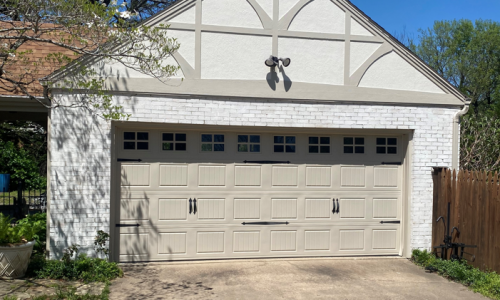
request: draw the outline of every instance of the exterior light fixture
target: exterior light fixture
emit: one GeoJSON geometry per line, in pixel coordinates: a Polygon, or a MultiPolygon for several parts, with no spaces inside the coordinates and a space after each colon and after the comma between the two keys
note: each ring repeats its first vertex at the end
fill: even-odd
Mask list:
{"type": "Polygon", "coordinates": [[[279,61],[281,61],[283,66],[286,67],[290,66],[291,60],[290,58],[279,58],[271,55],[266,61],[265,59],[265,65],[269,67],[274,67],[279,65],[279,61]]]}

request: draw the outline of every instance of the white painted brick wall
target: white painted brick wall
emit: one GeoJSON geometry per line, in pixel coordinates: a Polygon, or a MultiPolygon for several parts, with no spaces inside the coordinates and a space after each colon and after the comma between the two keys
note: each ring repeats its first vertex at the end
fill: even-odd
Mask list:
{"type": "MultiPolygon", "coordinates": [[[[416,248],[429,248],[431,241],[432,215],[432,189],[431,166],[451,166],[453,117],[460,108],[423,107],[380,105],[325,104],[233,99],[223,101],[211,99],[186,99],[131,97],[115,97],[117,102],[124,106],[125,111],[132,114],[130,121],[168,123],[251,126],[329,128],[404,129],[414,129],[414,149],[411,174],[412,188],[411,194],[412,202],[411,222],[412,226],[411,247],[416,248]]],[[[60,257],[62,249],[74,243],[79,243],[85,249],[92,249],[95,232],[101,229],[109,232],[110,200],[110,171],[111,157],[110,124],[98,118],[92,117],[82,110],[58,108],[52,111],[51,170],[51,211],[50,244],[52,257],[60,257]]]]}

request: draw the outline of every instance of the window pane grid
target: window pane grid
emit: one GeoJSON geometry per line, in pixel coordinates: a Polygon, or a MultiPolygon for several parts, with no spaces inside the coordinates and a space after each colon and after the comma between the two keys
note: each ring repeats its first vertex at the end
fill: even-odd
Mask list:
{"type": "Polygon", "coordinates": [[[318,153],[322,154],[326,154],[330,153],[331,148],[330,145],[330,137],[309,137],[309,153],[314,154],[318,154],[318,153]]]}
{"type": "Polygon", "coordinates": [[[377,143],[376,152],[378,154],[397,154],[397,147],[398,143],[397,138],[378,138],[376,139],[377,143]]]}
{"type": "Polygon", "coordinates": [[[224,134],[202,134],[201,137],[201,151],[204,152],[224,152],[225,150],[225,138],[224,134]]]}
{"type": "Polygon", "coordinates": [[[365,138],[363,137],[344,137],[343,142],[344,140],[344,153],[347,154],[364,154],[365,152],[365,138]]]}
{"type": "Polygon", "coordinates": [[[123,139],[124,137],[123,149],[126,150],[149,150],[149,132],[124,132],[123,139]]]}
{"type": "Polygon", "coordinates": [[[162,150],[165,151],[186,151],[187,149],[187,134],[183,133],[162,133],[162,150]]]}
{"type": "Polygon", "coordinates": [[[274,152],[277,153],[295,153],[296,151],[296,137],[294,136],[274,136],[274,152]]]}
{"type": "Polygon", "coordinates": [[[256,153],[260,152],[260,135],[238,135],[238,152],[251,152],[256,153]]]}

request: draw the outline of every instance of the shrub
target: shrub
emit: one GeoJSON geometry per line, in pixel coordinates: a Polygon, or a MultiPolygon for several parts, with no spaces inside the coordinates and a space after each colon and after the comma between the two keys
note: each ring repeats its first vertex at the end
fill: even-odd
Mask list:
{"type": "Polygon", "coordinates": [[[42,236],[45,239],[46,224],[46,214],[39,214],[41,215],[45,215],[45,219],[43,216],[29,216],[24,219],[18,221],[16,225],[12,225],[13,219],[0,213],[0,246],[7,246],[10,244],[26,243],[24,242],[35,240],[40,245],[42,236]]]}
{"type": "Polygon", "coordinates": [[[118,267],[117,263],[98,258],[90,258],[84,254],[80,254],[73,260],[66,261],[52,260],[48,260],[41,256],[34,257],[30,263],[26,276],[29,277],[43,279],[81,280],[85,282],[96,282],[94,281],[105,282],[123,276],[122,270],[118,267]]]}
{"type": "MultiPolygon", "coordinates": [[[[93,281],[105,282],[123,276],[123,271],[118,267],[117,263],[110,262],[106,259],[92,258],[84,254],[78,254],[79,249],[77,243],[64,250],[63,256],[61,260],[47,260],[43,255],[37,255],[33,257],[29,265],[26,276],[30,277],[43,279],[81,280],[87,282],[95,282],[93,281]]],[[[105,246],[109,238],[108,234],[99,230],[95,242],[98,247],[96,250],[98,255],[101,252],[108,254],[109,250],[105,246]]]]}
{"type": "Polygon", "coordinates": [[[439,274],[450,279],[468,286],[474,291],[491,298],[500,300],[500,276],[495,272],[485,272],[471,266],[465,261],[456,261],[443,260],[434,256],[434,254],[430,253],[426,250],[413,250],[412,257],[412,261],[418,265],[437,272],[439,274]]]}

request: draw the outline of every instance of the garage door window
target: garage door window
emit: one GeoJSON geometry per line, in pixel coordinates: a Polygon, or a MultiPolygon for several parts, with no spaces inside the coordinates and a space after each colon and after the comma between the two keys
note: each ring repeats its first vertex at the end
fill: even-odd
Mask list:
{"type": "Polygon", "coordinates": [[[378,138],[376,139],[377,143],[377,148],[376,150],[377,154],[397,154],[397,147],[398,141],[397,143],[397,138],[378,138]]]}
{"type": "Polygon", "coordinates": [[[314,154],[319,153],[323,153],[325,154],[330,153],[330,137],[309,137],[309,153],[313,153],[314,154]]]}
{"type": "Polygon", "coordinates": [[[260,135],[238,135],[238,152],[251,152],[256,153],[260,152],[260,135]]]}
{"type": "Polygon", "coordinates": [[[224,139],[224,135],[222,134],[202,134],[201,137],[201,151],[206,152],[223,152],[225,149],[224,139]]]}
{"type": "Polygon", "coordinates": [[[123,143],[124,150],[148,150],[149,148],[149,133],[147,132],[124,132],[124,145],[123,143]]]}
{"type": "Polygon", "coordinates": [[[365,148],[364,143],[365,145],[365,139],[362,137],[344,137],[344,153],[349,154],[364,154],[365,152],[365,148]]]}
{"type": "Polygon", "coordinates": [[[294,136],[274,136],[274,152],[277,153],[285,153],[283,152],[290,153],[295,153],[296,151],[296,137],[294,136]]]}
{"type": "Polygon", "coordinates": [[[187,136],[188,135],[181,133],[163,133],[162,136],[162,150],[165,151],[186,151],[187,147],[187,142],[186,144],[187,136]]]}

